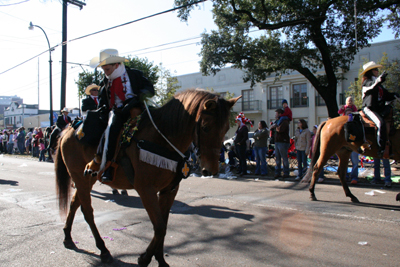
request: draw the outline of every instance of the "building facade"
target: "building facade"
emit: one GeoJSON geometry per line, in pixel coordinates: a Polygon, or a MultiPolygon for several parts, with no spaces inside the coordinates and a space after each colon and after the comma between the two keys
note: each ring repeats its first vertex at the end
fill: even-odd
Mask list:
{"type": "MultiPolygon", "coordinates": [[[[304,76],[295,71],[283,76],[276,82],[274,74],[264,81],[256,84],[251,88],[249,83],[243,83],[243,71],[231,68],[225,68],[220,71],[214,76],[204,76],[200,73],[196,73],[178,76],[178,84],[181,90],[192,88],[212,89],[222,95],[228,92],[237,96],[242,95],[241,100],[234,106],[233,111],[237,113],[244,112],[245,116],[255,122],[255,127],[257,127],[259,121],[264,120],[268,123],[274,120],[275,110],[282,107],[281,103],[283,99],[287,100],[294,116],[290,126],[291,135],[294,135],[294,123],[300,119],[305,119],[310,127],[328,119],[328,113],[324,101],[311,84],[304,76]]],[[[345,94],[351,84],[357,77],[360,69],[365,61],[379,61],[386,52],[389,59],[400,59],[400,40],[390,41],[372,44],[371,46],[363,49],[357,53],[349,71],[344,74],[345,79],[338,82],[337,89],[337,101],[339,105],[344,104],[345,98],[345,94]]],[[[226,139],[232,137],[237,127],[232,127],[226,135],[226,139]]],[[[250,131],[255,131],[253,127],[250,131]]]]}
{"type": "Polygon", "coordinates": [[[4,127],[7,128],[17,128],[23,126],[24,120],[25,118],[39,114],[38,113],[38,106],[36,105],[19,104],[18,102],[14,101],[9,105],[9,106],[4,109],[4,127]]]}

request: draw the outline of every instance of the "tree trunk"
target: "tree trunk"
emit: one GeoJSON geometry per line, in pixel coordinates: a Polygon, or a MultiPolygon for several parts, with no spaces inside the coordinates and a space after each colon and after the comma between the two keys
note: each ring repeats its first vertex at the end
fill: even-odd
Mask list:
{"type": "Polygon", "coordinates": [[[325,101],[328,113],[328,116],[331,118],[337,117],[339,115],[338,112],[337,95],[336,97],[337,91],[337,90],[336,86],[326,86],[328,87],[316,88],[317,91],[325,101]]]}

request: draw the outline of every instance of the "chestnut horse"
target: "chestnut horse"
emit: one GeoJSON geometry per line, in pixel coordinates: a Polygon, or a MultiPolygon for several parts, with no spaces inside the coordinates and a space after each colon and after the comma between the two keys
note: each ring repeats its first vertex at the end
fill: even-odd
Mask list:
{"type": "MultiPolygon", "coordinates": [[[[151,118],[145,111],[142,115],[137,131],[134,136],[138,140],[146,140],[171,151],[175,151],[155,128],[151,122],[152,118],[159,131],[181,152],[185,152],[193,141],[199,149],[200,153],[202,170],[204,174],[217,174],[219,153],[225,133],[229,128],[229,118],[230,110],[241,96],[230,100],[226,100],[212,93],[198,89],[191,89],[177,94],[167,103],[163,107],[150,110],[151,118]]],[[[60,211],[66,214],[68,208],[71,179],[76,189],[71,199],[64,229],[64,244],[66,248],[75,248],[71,235],[71,230],[75,214],[80,205],[86,221],[89,225],[96,241],[96,245],[101,251],[100,255],[102,262],[111,262],[113,259],[95,225],[90,192],[97,179],[90,175],[84,176],[85,165],[92,160],[96,151],[96,147],[81,144],[74,135],[74,128],[65,129],[58,143],[58,147],[55,157],[55,167],[58,198],[60,211]]],[[[169,212],[179,188],[179,182],[176,183],[175,172],[139,161],[140,150],[135,142],[121,152],[127,155],[135,173],[133,183],[129,182],[122,167],[118,168],[114,180],[110,186],[116,189],[135,189],[138,193],[152,223],[155,235],[144,253],[140,255],[138,262],[140,266],[148,266],[154,254],[160,266],[170,266],[165,262],[163,250],[169,212]]]]}
{"type": "MultiPolygon", "coordinates": [[[[347,142],[345,138],[344,126],[350,117],[347,116],[340,116],[324,122],[318,127],[314,143],[311,162],[309,170],[301,182],[308,182],[312,175],[312,177],[309,189],[312,200],[317,200],[314,192],[316,179],[318,178],[319,173],[323,170],[323,166],[327,163],[328,159],[335,154],[338,156],[339,160],[338,175],[346,196],[351,198],[351,202],[360,202],[350,191],[346,181],[346,175],[349,159],[352,151],[360,152],[356,151],[363,145],[363,142],[347,142]]],[[[376,139],[376,135],[374,132],[366,131],[366,138],[371,144],[372,142],[370,149],[366,149],[362,154],[367,156],[378,157],[378,148],[376,139]]],[[[400,132],[398,129],[395,134],[389,138],[391,142],[393,155],[391,158],[396,160],[400,160],[400,132]]]]}

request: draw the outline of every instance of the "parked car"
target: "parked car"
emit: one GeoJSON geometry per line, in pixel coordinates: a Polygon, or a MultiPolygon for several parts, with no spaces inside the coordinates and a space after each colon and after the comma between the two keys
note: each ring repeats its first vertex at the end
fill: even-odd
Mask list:
{"type": "MultiPolygon", "coordinates": [[[[233,137],[224,141],[224,143],[223,143],[227,151],[228,150],[229,150],[232,145],[234,145],[234,138],[237,136],[233,136],[233,137]]],[[[253,139],[254,132],[248,132],[248,135],[250,143],[250,147],[252,148],[254,143],[254,137],[253,139]]]]}

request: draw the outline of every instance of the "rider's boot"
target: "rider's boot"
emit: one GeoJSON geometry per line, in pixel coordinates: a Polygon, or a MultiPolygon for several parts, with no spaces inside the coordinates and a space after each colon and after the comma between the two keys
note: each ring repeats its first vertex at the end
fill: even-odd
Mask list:
{"type": "Polygon", "coordinates": [[[97,174],[99,175],[101,179],[100,180],[104,183],[109,183],[113,181],[114,176],[116,169],[118,166],[115,162],[111,161],[108,161],[105,166],[105,168],[104,172],[97,174]]]}
{"type": "Polygon", "coordinates": [[[94,174],[99,171],[102,158],[103,157],[99,154],[96,154],[93,160],[87,164],[85,168],[84,175],[90,174],[94,173],[94,174]]]}
{"type": "Polygon", "coordinates": [[[110,167],[106,169],[103,173],[101,177],[101,181],[104,183],[107,183],[112,182],[113,178],[114,170],[114,168],[110,166],[110,167]]]}

